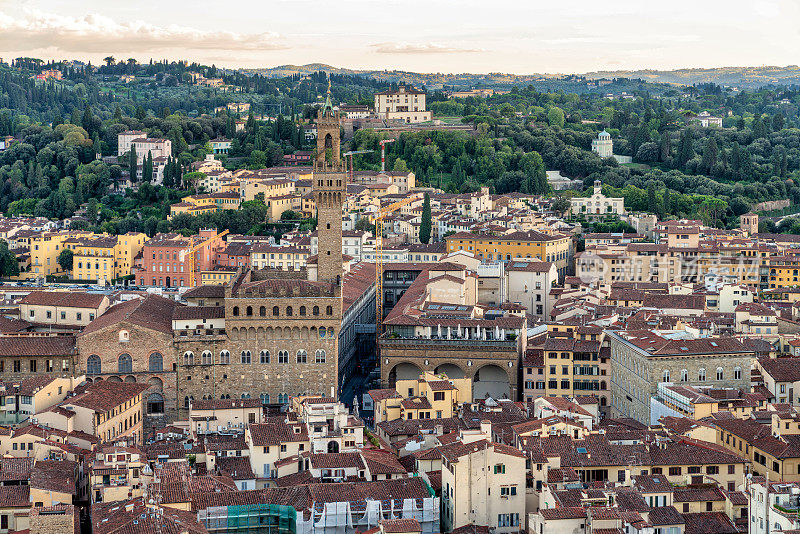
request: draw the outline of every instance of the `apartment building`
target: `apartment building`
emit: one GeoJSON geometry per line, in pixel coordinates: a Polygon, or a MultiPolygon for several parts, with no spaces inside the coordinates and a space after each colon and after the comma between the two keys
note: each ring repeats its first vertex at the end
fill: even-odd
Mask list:
{"type": "Polygon", "coordinates": [[[174,233],[158,234],[143,244],[141,268],[135,273],[140,286],[175,287],[190,287],[201,285],[201,272],[211,270],[216,264],[219,252],[224,249],[225,243],[214,229],[201,229],[197,235],[189,238],[174,233]]]}
{"type": "Polygon", "coordinates": [[[85,326],[108,309],[110,304],[107,295],[79,292],[33,291],[19,301],[20,318],[40,327],[60,327],[73,330],[85,326]]]}
{"type": "Polygon", "coordinates": [[[499,533],[519,532],[525,523],[526,456],[522,451],[499,443],[484,440],[468,443],[457,442],[440,448],[442,459],[442,513],[441,517],[442,529],[447,531],[473,524],[485,525],[499,533]]]}
{"type": "Polygon", "coordinates": [[[750,384],[749,368],[755,353],[736,339],[727,337],[701,338],[693,339],[687,336],[663,331],[649,330],[630,330],[621,332],[607,331],[611,352],[611,416],[631,417],[645,424],[651,424],[651,398],[657,395],[659,382],[675,382],[683,385],[700,386],[709,385],[749,390],[750,384]]]}
{"type": "Polygon", "coordinates": [[[444,374],[439,375],[429,372],[423,372],[418,379],[398,380],[394,389],[386,389],[372,390],[368,392],[374,403],[374,424],[397,419],[410,420],[414,419],[447,418],[457,415],[458,407],[464,402],[472,401],[472,382],[469,378],[450,379],[444,374]]]}
{"type": "Polygon", "coordinates": [[[566,276],[567,270],[572,254],[572,240],[569,235],[561,234],[547,234],[533,230],[529,231],[513,231],[509,233],[497,235],[466,232],[459,232],[446,237],[447,252],[451,253],[460,250],[471,252],[474,256],[482,261],[496,261],[509,262],[513,260],[523,261],[527,259],[543,261],[554,263],[560,279],[566,276]]]}
{"type": "Polygon", "coordinates": [[[97,283],[110,284],[115,280],[132,274],[134,259],[141,251],[147,238],[146,234],[139,232],[129,232],[120,236],[99,235],[71,238],[64,241],[64,246],[73,251],[73,264],[72,277],[77,280],[96,281],[97,283]]]}

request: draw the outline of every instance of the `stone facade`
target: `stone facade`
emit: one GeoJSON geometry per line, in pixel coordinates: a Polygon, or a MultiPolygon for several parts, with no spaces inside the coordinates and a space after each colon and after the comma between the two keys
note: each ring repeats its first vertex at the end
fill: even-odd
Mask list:
{"type": "Polygon", "coordinates": [[[341,318],[341,297],[326,284],[302,280],[282,279],[252,280],[253,271],[246,271],[226,290],[225,307],[225,335],[175,337],[175,347],[179,359],[178,396],[181,401],[181,417],[188,416],[188,404],[191,399],[240,398],[261,398],[264,403],[286,403],[290,396],[313,394],[336,396],[338,389],[338,340],[341,318]]]}
{"type": "Polygon", "coordinates": [[[177,418],[177,365],[172,333],[159,329],[155,329],[122,319],[95,330],[86,331],[77,337],[78,352],[77,375],[86,374],[88,381],[108,380],[143,383],[151,386],[141,395],[144,406],[144,437],[148,437],[153,428],[157,428],[177,418]],[[99,366],[95,365],[99,358],[99,366]]]}
{"type": "Polygon", "coordinates": [[[473,398],[482,399],[489,395],[496,398],[506,397],[513,400],[517,400],[519,365],[520,367],[519,341],[446,339],[429,339],[419,338],[403,339],[381,338],[380,342],[381,368],[381,376],[383,387],[394,387],[397,380],[418,378],[422,371],[426,371],[445,374],[450,378],[470,378],[473,382],[473,398]]]}
{"type": "Polygon", "coordinates": [[[754,352],[733,352],[712,354],[660,355],[653,356],[610,331],[611,363],[611,417],[629,417],[650,425],[651,397],[657,396],[658,382],[672,382],[682,385],[700,386],[704,385],[719,388],[735,388],[745,391],[750,391],[750,367],[754,356],[754,352]],[[717,380],[717,369],[722,369],[722,380],[717,380]]]}

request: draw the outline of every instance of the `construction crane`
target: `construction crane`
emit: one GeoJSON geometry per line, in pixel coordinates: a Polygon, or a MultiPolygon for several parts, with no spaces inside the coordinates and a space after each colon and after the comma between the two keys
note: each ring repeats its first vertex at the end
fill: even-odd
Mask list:
{"type": "Polygon", "coordinates": [[[397,141],[393,138],[391,139],[386,139],[379,141],[381,148],[381,172],[385,174],[385,145],[397,141]]]}
{"type": "Polygon", "coordinates": [[[356,155],[370,153],[374,152],[374,150],[362,150],[358,151],[350,151],[343,154],[344,158],[350,157],[349,162],[349,182],[352,183],[353,181],[353,156],[356,155]]]}
{"type": "Polygon", "coordinates": [[[229,233],[229,229],[222,232],[212,237],[195,244],[193,238],[189,245],[190,249],[182,251],[180,259],[183,261],[187,253],[189,256],[189,279],[190,287],[194,287],[201,284],[197,283],[195,279],[196,271],[196,252],[205,245],[214,240],[222,237],[229,233]]]}
{"type": "Polygon", "coordinates": [[[392,203],[378,211],[375,215],[373,220],[375,224],[375,258],[376,270],[375,268],[376,291],[375,295],[376,301],[376,357],[377,355],[379,339],[382,333],[383,309],[383,241],[384,220],[390,215],[405,206],[419,199],[418,195],[414,195],[392,203]]]}

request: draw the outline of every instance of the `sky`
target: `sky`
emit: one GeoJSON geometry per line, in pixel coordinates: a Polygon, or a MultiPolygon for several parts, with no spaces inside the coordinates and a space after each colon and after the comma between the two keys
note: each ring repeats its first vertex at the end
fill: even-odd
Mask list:
{"type": "Polygon", "coordinates": [[[336,2],[325,0],[135,0],[0,0],[0,56],[6,61],[14,57],[29,56],[47,59],[83,59],[98,63],[108,54],[118,59],[186,59],[216,66],[253,68],[318,62],[351,69],[396,69],[420,72],[469,73],[504,72],[518,74],[549,73],[581,73],[602,70],[696,68],[730,66],[792,65],[800,63],[800,0],[340,0],[336,2]]]}

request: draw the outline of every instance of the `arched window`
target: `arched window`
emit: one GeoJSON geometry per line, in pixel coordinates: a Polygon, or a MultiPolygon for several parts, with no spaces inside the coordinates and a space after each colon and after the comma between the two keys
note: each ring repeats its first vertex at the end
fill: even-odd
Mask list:
{"type": "Polygon", "coordinates": [[[224,350],[220,352],[220,356],[219,363],[222,364],[229,364],[230,362],[230,352],[226,350],[224,350]]]}
{"type": "Polygon", "coordinates": [[[101,374],[102,370],[101,358],[97,355],[90,355],[87,360],[87,366],[86,370],[87,374],[94,375],[101,374]]]}
{"type": "Polygon", "coordinates": [[[314,316],[318,316],[320,312],[318,306],[314,306],[312,309],[312,315],[314,316]]]}
{"type": "Polygon", "coordinates": [[[233,309],[233,316],[239,316],[240,314],[239,308],[238,306],[234,306],[233,309]]]}
{"type": "Polygon", "coordinates": [[[260,306],[259,310],[259,314],[260,316],[265,317],[266,315],[266,307],[264,306],[260,306]]]}
{"type": "Polygon", "coordinates": [[[606,390],[607,386],[605,381],[601,381],[599,385],[599,389],[602,390],[606,390]]]}
{"type": "Polygon", "coordinates": [[[122,353],[118,358],[118,373],[128,373],[132,372],[132,360],[130,355],[126,353],[122,353]]]}
{"type": "Polygon", "coordinates": [[[289,316],[293,316],[293,310],[292,306],[288,306],[286,309],[286,315],[289,316]]]}
{"type": "Polygon", "coordinates": [[[278,306],[274,306],[272,311],[272,315],[277,317],[278,315],[279,317],[279,308],[278,306]]]}
{"type": "Polygon", "coordinates": [[[724,379],[724,371],[722,367],[718,367],[716,370],[716,380],[719,381],[725,380],[724,379]]]}
{"type": "Polygon", "coordinates": [[[241,363],[244,364],[250,364],[251,362],[251,351],[242,351],[241,356],[241,363]]]}
{"type": "Polygon", "coordinates": [[[163,355],[157,352],[153,352],[149,357],[149,363],[148,368],[150,372],[159,372],[163,371],[163,355]]]}
{"type": "Polygon", "coordinates": [[[201,356],[201,360],[203,365],[212,365],[213,363],[213,353],[207,350],[202,352],[201,356]]]}
{"type": "Polygon", "coordinates": [[[682,369],[681,372],[681,382],[688,382],[689,378],[688,371],[687,369],[682,369]]]}
{"type": "Polygon", "coordinates": [[[251,398],[249,393],[242,393],[241,395],[241,399],[249,399],[251,398]]]}
{"type": "Polygon", "coordinates": [[[702,382],[706,380],[706,372],[705,368],[700,368],[698,371],[698,381],[702,382]]]}
{"type": "Polygon", "coordinates": [[[119,337],[119,342],[128,342],[129,340],[129,332],[126,330],[121,330],[120,329],[118,339],[119,337]]]}
{"type": "Polygon", "coordinates": [[[184,365],[188,366],[190,365],[194,365],[194,356],[193,352],[189,351],[188,351],[184,353],[184,365]]]}
{"type": "Polygon", "coordinates": [[[320,349],[315,352],[315,363],[325,363],[326,361],[326,354],[325,350],[321,349],[320,349]]]}
{"type": "Polygon", "coordinates": [[[147,414],[164,414],[164,399],[162,395],[158,393],[152,393],[148,396],[147,403],[147,414]]]}
{"type": "Polygon", "coordinates": [[[662,378],[662,382],[670,382],[670,373],[669,369],[664,369],[666,370],[663,370],[662,378]]]}
{"type": "Polygon", "coordinates": [[[270,397],[268,393],[262,393],[260,396],[263,405],[269,404],[270,400],[270,397]]]}
{"type": "Polygon", "coordinates": [[[270,352],[266,350],[262,350],[260,353],[260,363],[263,364],[269,364],[270,362],[270,352]]]}
{"type": "Polygon", "coordinates": [[[333,327],[329,327],[328,330],[328,337],[333,338],[334,336],[334,331],[333,327]]]}
{"type": "Polygon", "coordinates": [[[278,363],[288,363],[288,355],[289,355],[288,351],[283,350],[278,352],[278,363]]]}
{"type": "Polygon", "coordinates": [[[326,315],[333,315],[333,307],[329,305],[329,306],[326,307],[326,315]]]}
{"type": "Polygon", "coordinates": [[[300,306],[299,311],[299,315],[302,316],[306,316],[306,307],[304,306],[300,306]]]}
{"type": "Polygon", "coordinates": [[[278,396],[278,401],[280,404],[284,404],[288,403],[289,398],[287,393],[280,393],[278,396]]]}
{"type": "Polygon", "coordinates": [[[738,366],[734,368],[734,379],[736,380],[740,380],[742,377],[742,368],[738,366]]]}
{"type": "Polygon", "coordinates": [[[326,334],[326,328],[324,327],[320,327],[318,331],[319,331],[319,336],[320,338],[324,338],[326,334]]]}
{"type": "Polygon", "coordinates": [[[184,407],[185,409],[189,409],[190,407],[190,398],[189,396],[185,396],[184,401],[184,407]]]}
{"type": "Polygon", "coordinates": [[[246,315],[248,316],[252,316],[253,314],[253,310],[252,306],[247,306],[246,311],[246,315]]]}
{"type": "Polygon", "coordinates": [[[296,354],[296,363],[307,363],[307,352],[304,350],[298,350],[296,354]]]}

